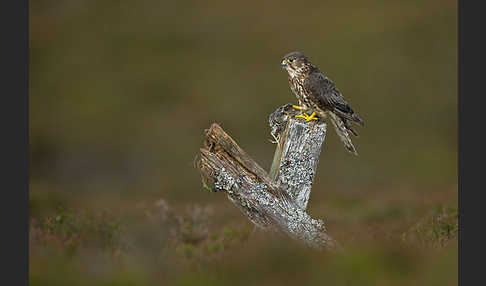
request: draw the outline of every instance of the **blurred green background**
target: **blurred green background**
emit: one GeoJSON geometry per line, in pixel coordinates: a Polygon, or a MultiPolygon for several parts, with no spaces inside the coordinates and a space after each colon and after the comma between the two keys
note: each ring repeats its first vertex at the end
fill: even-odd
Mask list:
{"type": "Polygon", "coordinates": [[[97,284],[102,285],[195,285],[258,284],[279,285],[300,281],[306,285],[457,285],[457,2],[451,1],[157,1],[30,0],[30,151],[31,285],[97,284]],[[282,56],[294,50],[302,51],[332,80],[367,125],[357,129],[360,137],[353,140],[361,156],[355,157],[346,152],[331,127],[325,141],[309,205],[309,214],[325,219],[329,230],[349,251],[343,255],[316,254],[256,231],[222,194],[207,193],[201,186],[199,175],[193,164],[203,140],[203,131],[217,121],[262,167],[269,169],[275,146],[269,142],[268,115],[281,105],[297,102],[289,88],[286,75],[279,65],[282,56]],[[173,211],[174,223],[167,223],[165,211],[157,215],[164,223],[150,221],[146,213],[162,199],[173,211]],[[201,233],[202,240],[183,239],[185,226],[191,229],[189,236],[201,233]],[[208,209],[203,226],[197,220],[197,208],[208,209]],[[135,231],[140,237],[125,242],[135,231]],[[184,249],[174,254],[166,249],[184,249]],[[91,245],[100,239],[106,243],[91,245]]]}

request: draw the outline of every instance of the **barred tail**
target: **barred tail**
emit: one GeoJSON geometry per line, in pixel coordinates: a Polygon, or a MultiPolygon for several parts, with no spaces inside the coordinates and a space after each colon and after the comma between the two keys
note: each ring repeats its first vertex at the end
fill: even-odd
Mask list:
{"type": "MultiPolygon", "coordinates": [[[[326,112],[328,116],[332,122],[338,135],[343,143],[346,149],[351,153],[357,156],[358,154],[353,144],[352,143],[350,135],[349,135],[345,121],[342,119],[336,114],[333,112],[330,111],[326,112]]],[[[352,129],[350,131],[354,133],[352,129]]]]}

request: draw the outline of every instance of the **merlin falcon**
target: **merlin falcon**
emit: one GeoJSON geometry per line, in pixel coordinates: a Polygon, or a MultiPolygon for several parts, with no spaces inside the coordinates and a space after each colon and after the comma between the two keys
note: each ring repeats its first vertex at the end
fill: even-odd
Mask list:
{"type": "Polygon", "coordinates": [[[317,116],[324,119],[329,119],[333,124],[337,133],[347,150],[354,155],[359,155],[351,140],[350,133],[355,136],[359,135],[352,129],[349,122],[357,123],[364,127],[364,123],[345,100],[342,95],[333,82],[320,71],[318,67],[311,63],[306,56],[299,52],[292,52],[283,57],[281,65],[288,73],[288,80],[292,91],[298,99],[299,106],[294,105],[293,108],[304,111],[303,115],[297,115],[297,117],[302,117],[308,121],[313,120],[317,120],[317,116]],[[313,111],[311,115],[304,113],[309,110],[313,111]]]}

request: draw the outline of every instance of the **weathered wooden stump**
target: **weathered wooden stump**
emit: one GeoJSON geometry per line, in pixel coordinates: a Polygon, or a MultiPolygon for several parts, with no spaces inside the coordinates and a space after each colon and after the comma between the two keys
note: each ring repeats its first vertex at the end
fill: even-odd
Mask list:
{"type": "Polygon", "coordinates": [[[201,174],[204,187],[212,191],[225,191],[229,199],[236,206],[257,226],[265,230],[284,233],[313,247],[335,247],[335,241],[327,234],[326,229],[322,220],[312,218],[306,213],[306,209],[323,142],[326,134],[326,123],[322,121],[314,121],[307,122],[303,119],[294,117],[301,112],[294,109],[288,104],[279,108],[269,116],[269,121],[272,135],[276,140],[277,145],[272,166],[269,174],[244,152],[228,134],[217,124],[213,124],[205,133],[204,147],[200,149],[201,155],[197,162],[197,166],[201,174]]]}

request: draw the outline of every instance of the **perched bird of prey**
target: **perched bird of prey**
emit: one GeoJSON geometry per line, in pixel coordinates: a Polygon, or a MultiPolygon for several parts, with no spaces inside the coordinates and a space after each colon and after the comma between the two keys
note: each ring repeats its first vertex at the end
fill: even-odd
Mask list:
{"type": "Polygon", "coordinates": [[[313,120],[317,120],[316,115],[324,119],[329,118],[333,124],[337,133],[344,144],[347,150],[355,155],[358,155],[349,134],[358,135],[351,127],[349,121],[354,122],[364,126],[364,123],[345,100],[333,82],[329,79],[320,71],[318,67],[311,63],[309,59],[301,53],[297,52],[291,52],[282,58],[281,65],[288,73],[288,79],[291,89],[298,99],[299,105],[292,107],[304,111],[303,115],[296,116],[304,118],[308,121],[313,120]],[[310,116],[304,112],[311,109],[313,112],[310,116]]]}

